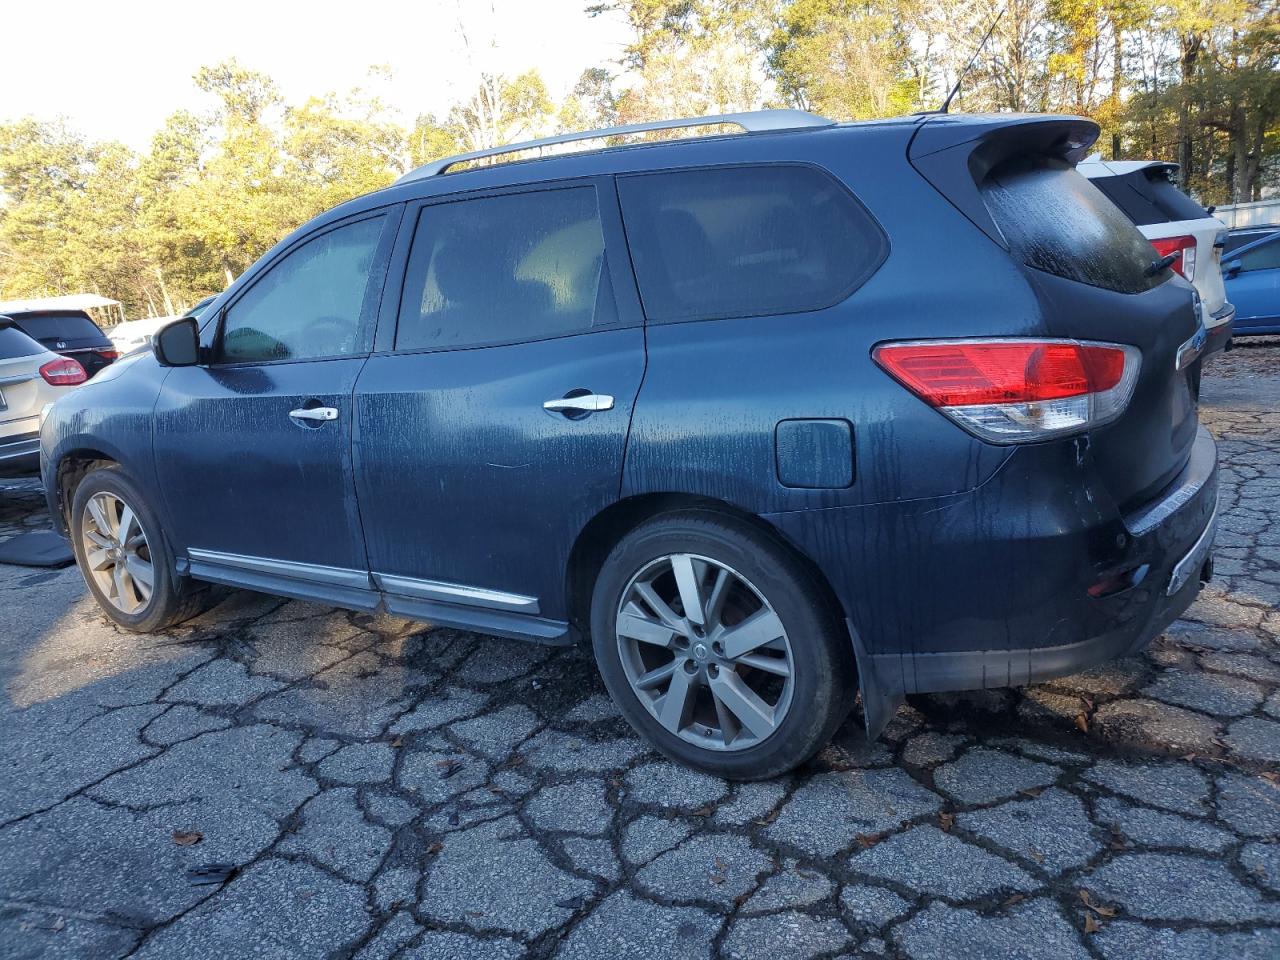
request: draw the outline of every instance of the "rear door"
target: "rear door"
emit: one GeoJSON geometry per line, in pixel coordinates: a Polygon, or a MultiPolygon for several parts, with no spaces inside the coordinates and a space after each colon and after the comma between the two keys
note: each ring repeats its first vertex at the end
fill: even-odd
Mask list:
{"type": "Polygon", "coordinates": [[[354,453],[370,566],[392,609],[451,622],[474,623],[479,611],[490,611],[489,630],[560,636],[565,626],[564,574],[574,537],[591,517],[617,499],[630,416],[645,368],[644,331],[622,238],[612,180],[600,178],[425,202],[407,211],[391,273],[404,282],[388,297],[379,331],[382,349],[370,358],[357,383],[354,453]]]}

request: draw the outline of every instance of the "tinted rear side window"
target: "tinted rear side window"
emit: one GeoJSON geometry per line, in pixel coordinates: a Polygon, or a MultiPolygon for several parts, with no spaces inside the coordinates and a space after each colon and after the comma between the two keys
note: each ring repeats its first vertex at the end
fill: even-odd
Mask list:
{"type": "Polygon", "coordinates": [[[101,331],[86,315],[74,313],[66,314],[50,314],[28,315],[15,318],[19,327],[32,337],[39,339],[54,339],[65,340],[102,337],[101,331]]]}
{"type": "Polygon", "coordinates": [[[880,228],[842,186],[828,175],[809,167],[763,166],[691,170],[620,177],[618,182],[625,224],[647,318],[657,321],[708,319],[789,313],[821,309],[843,300],[878,267],[888,248],[880,228]]]}
{"type": "Polygon", "coordinates": [[[46,352],[44,348],[30,337],[17,328],[0,328],[0,360],[8,360],[32,356],[46,352]]]}
{"type": "Polygon", "coordinates": [[[1169,178],[1170,174],[1166,168],[1147,168],[1118,176],[1095,178],[1091,182],[1121,208],[1133,223],[1140,226],[1177,221],[1201,219],[1209,215],[1207,211],[1179,189],[1169,178]]]}
{"type": "Polygon", "coordinates": [[[1018,158],[994,168],[981,185],[982,195],[991,217],[1004,236],[1013,255],[1028,266],[1083,283],[1125,293],[1143,292],[1167,280],[1172,273],[1167,269],[1149,277],[1145,272],[1156,256],[1154,248],[1118,208],[1068,163],[1044,158],[1018,158]]]}
{"type": "Polygon", "coordinates": [[[414,235],[400,309],[396,349],[451,348],[546,338],[589,331],[616,318],[595,188],[573,187],[446,202],[422,208],[414,235]]]}

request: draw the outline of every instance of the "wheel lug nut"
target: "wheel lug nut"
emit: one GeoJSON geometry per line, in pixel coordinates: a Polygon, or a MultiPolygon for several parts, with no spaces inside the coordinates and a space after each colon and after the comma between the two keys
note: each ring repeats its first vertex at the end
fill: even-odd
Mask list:
{"type": "Polygon", "coordinates": [[[713,678],[717,677],[719,671],[717,665],[711,664],[707,666],[708,675],[713,678]]]}
{"type": "Polygon", "coordinates": [[[685,672],[691,675],[697,673],[697,665],[691,660],[686,660],[683,665],[685,672]]]}

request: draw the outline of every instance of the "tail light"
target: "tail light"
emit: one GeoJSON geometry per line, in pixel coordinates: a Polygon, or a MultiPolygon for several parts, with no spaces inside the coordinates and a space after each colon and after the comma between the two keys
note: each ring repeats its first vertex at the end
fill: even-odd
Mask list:
{"type": "Polygon", "coordinates": [[[1154,239],[1150,241],[1161,258],[1165,257],[1171,254],[1178,254],[1178,258],[1171,263],[1171,268],[1188,280],[1194,279],[1197,248],[1195,236],[1178,236],[1176,237],[1154,239]]]}
{"type": "Polygon", "coordinates": [[[41,376],[47,383],[57,386],[72,386],[84,383],[88,378],[84,369],[80,363],[74,359],[65,356],[47,363],[40,367],[39,372],[41,376]]]}
{"type": "Polygon", "coordinates": [[[110,361],[114,361],[120,357],[120,352],[114,348],[94,351],[101,357],[110,361]]]}
{"type": "Polygon", "coordinates": [[[1132,346],[1067,340],[1029,339],[1001,340],[928,341],[882,344],[872,354],[881,367],[925,402],[980,438],[997,444],[1035,441],[1095,427],[1116,418],[1124,410],[1132,394],[1142,358],[1138,349],[1132,346]]]}

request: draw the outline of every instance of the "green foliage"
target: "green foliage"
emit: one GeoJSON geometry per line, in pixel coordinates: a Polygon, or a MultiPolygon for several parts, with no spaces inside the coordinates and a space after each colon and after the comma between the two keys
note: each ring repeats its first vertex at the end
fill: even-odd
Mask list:
{"type": "Polygon", "coordinates": [[[169,117],[142,154],[115,143],[91,143],[60,123],[27,118],[0,125],[0,298],[95,290],[123,301],[130,315],[172,312],[218,290],[296,226],[351,197],[384,187],[410,167],[449,155],[557,132],[789,104],[842,119],[888,116],[938,107],[973,56],[952,110],[1063,111],[1090,116],[1104,129],[1098,146],[1106,156],[1171,159],[1182,164],[1183,184],[1206,204],[1255,199],[1280,181],[1280,15],[1276,0],[587,0],[586,13],[618,15],[632,32],[616,63],[591,66],[559,102],[535,70],[480,74],[475,88],[440,116],[424,115],[405,130],[372,89],[388,78],[384,70],[371,70],[368,89],[320,95],[289,105],[269,77],[231,60],[199,69],[193,80],[213,106],[207,113],[179,111],[169,117]],[[1001,18],[985,47],[978,45],[999,14],[1001,18]]]}

